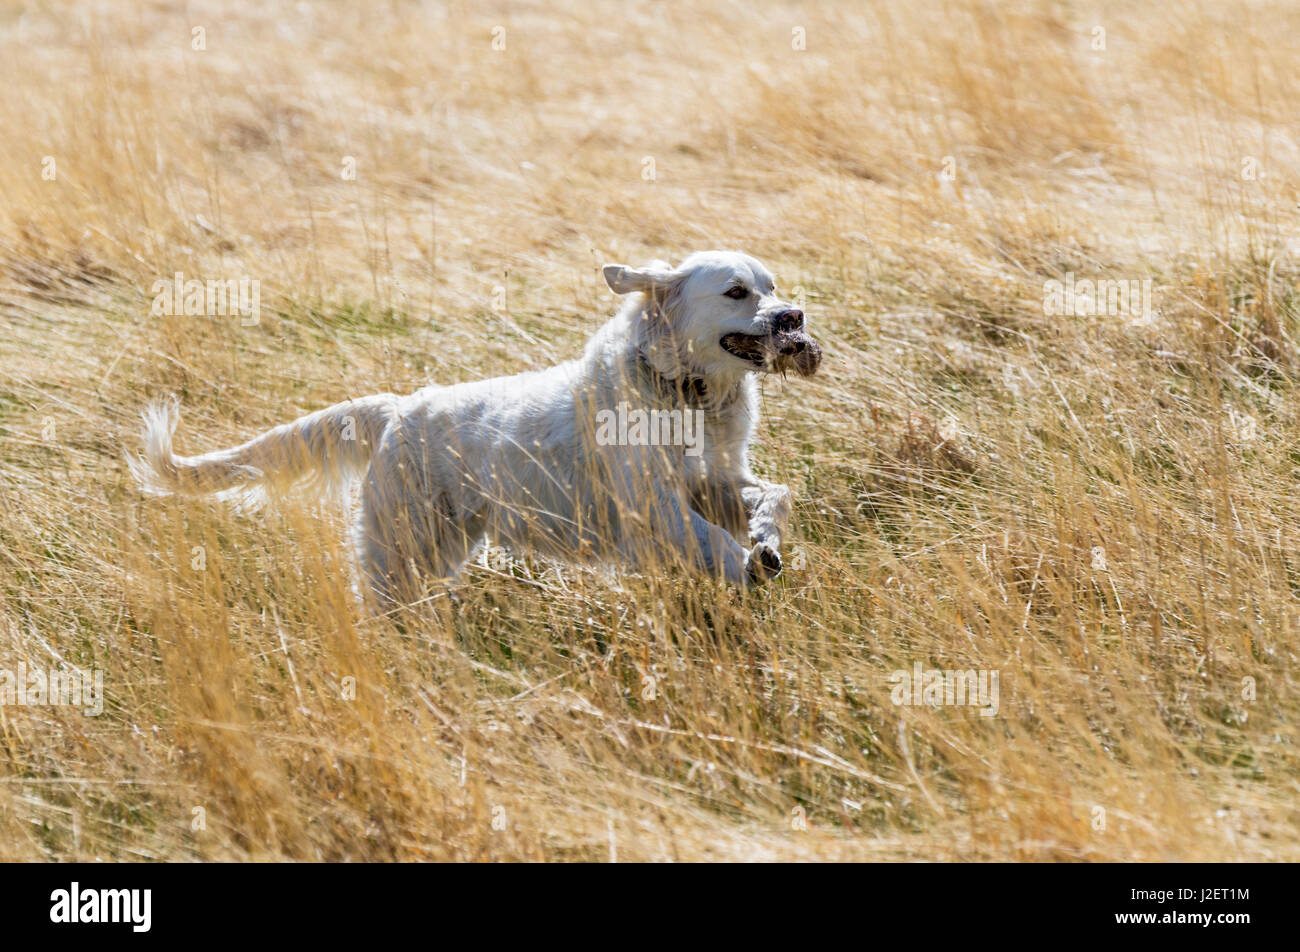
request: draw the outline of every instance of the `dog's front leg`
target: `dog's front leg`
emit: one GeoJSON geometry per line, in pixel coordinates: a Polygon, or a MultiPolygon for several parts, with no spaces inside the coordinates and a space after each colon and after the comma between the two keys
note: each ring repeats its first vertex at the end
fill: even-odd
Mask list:
{"type": "Polygon", "coordinates": [[[712,482],[702,481],[693,488],[691,498],[693,506],[709,520],[721,526],[739,540],[749,539],[752,543],[763,542],[779,549],[792,510],[790,490],[782,485],[763,482],[748,474],[732,479],[712,482]]]}
{"type": "MultiPolygon", "coordinates": [[[[659,540],[659,544],[672,549],[673,553],[696,562],[707,571],[719,574],[731,585],[758,585],[774,577],[780,570],[780,560],[774,548],[760,543],[747,552],[730,532],[711,522],[675,497],[671,496],[659,500],[651,517],[650,538],[659,540]]],[[[640,539],[638,548],[644,549],[645,539],[640,539]]]]}
{"type": "Polygon", "coordinates": [[[761,582],[773,578],[781,572],[779,549],[792,509],[790,492],[787,487],[762,481],[747,472],[733,479],[699,483],[693,490],[692,501],[707,519],[717,523],[737,540],[747,540],[753,547],[747,555],[747,575],[751,581],[761,582]]]}
{"type": "Polygon", "coordinates": [[[751,481],[741,487],[741,496],[749,523],[750,541],[767,544],[777,551],[787,529],[792,509],[792,498],[788,486],[770,483],[751,477],[751,481]]]}

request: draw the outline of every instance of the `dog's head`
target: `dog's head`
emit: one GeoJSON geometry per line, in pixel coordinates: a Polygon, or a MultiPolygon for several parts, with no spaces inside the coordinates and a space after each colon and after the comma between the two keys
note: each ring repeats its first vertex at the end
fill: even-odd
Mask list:
{"type": "Polygon", "coordinates": [[[645,300],[643,338],[648,345],[660,349],[668,348],[680,371],[710,376],[729,371],[795,372],[806,377],[816,373],[821,359],[821,347],[807,334],[804,312],[778,296],[772,274],[756,259],[740,252],[712,251],[691,255],[676,269],[658,263],[639,269],[611,264],[603,269],[608,286],[618,294],[641,293],[645,300]]]}

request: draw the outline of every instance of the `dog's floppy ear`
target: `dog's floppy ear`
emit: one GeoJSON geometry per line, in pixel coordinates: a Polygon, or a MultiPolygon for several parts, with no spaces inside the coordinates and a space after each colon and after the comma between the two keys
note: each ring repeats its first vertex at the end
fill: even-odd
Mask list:
{"type": "Polygon", "coordinates": [[[666,289],[678,276],[678,272],[666,266],[662,267],[652,266],[638,269],[616,264],[604,265],[603,273],[608,285],[617,294],[627,294],[637,292],[649,292],[666,289]]]}

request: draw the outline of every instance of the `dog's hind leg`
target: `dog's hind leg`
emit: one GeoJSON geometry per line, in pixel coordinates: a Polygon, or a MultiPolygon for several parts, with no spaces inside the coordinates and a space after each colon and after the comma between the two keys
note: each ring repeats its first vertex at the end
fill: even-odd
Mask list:
{"type": "Polygon", "coordinates": [[[373,509],[363,509],[358,540],[360,560],[364,576],[380,608],[415,602],[426,595],[430,586],[448,585],[457,577],[483,538],[485,521],[481,514],[462,519],[455,517],[447,497],[434,500],[413,500],[395,511],[385,512],[381,519],[373,509]]]}
{"type": "Polygon", "coordinates": [[[437,482],[429,467],[413,471],[409,455],[397,453],[377,457],[363,485],[357,540],[362,570],[380,609],[416,601],[424,596],[429,585],[446,584],[458,576],[470,556],[483,539],[486,522],[485,511],[467,512],[457,505],[448,489],[437,482]]]}

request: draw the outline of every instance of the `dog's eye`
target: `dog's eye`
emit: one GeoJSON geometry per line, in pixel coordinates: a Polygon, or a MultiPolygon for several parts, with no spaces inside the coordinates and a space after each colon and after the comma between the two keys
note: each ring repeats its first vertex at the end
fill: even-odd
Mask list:
{"type": "Polygon", "coordinates": [[[747,289],[741,286],[734,286],[723,293],[729,298],[737,300],[744,299],[748,294],[747,289]]]}

